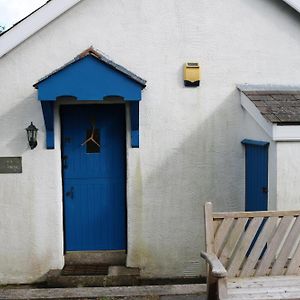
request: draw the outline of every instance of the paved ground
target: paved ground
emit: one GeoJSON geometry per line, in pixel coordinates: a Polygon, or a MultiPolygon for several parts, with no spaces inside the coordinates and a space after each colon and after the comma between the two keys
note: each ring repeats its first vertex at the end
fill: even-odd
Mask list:
{"type": "Polygon", "coordinates": [[[206,300],[206,294],[205,296],[206,284],[184,284],[182,285],[164,285],[142,286],[114,287],[96,287],[74,288],[30,289],[14,289],[6,288],[0,289],[0,300],[16,300],[25,299],[29,300],[46,299],[55,299],[78,300],[91,299],[95,300],[99,299],[104,300],[120,299],[149,300],[206,300]]]}
{"type": "Polygon", "coordinates": [[[180,295],[164,296],[160,296],[160,299],[163,300],[206,300],[206,294],[203,294],[199,295],[180,295]]]}

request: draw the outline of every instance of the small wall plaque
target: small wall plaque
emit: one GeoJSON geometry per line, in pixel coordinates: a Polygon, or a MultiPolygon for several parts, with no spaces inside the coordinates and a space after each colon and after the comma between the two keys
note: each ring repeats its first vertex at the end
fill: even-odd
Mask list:
{"type": "Polygon", "coordinates": [[[22,157],[0,157],[0,174],[17,173],[22,173],[22,157]]]}

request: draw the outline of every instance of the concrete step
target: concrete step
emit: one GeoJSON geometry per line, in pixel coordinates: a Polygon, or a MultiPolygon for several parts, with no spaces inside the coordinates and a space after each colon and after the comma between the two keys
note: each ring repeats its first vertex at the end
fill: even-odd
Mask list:
{"type": "Polygon", "coordinates": [[[127,276],[125,275],[132,276],[138,276],[140,275],[140,271],[139,268],[131,268],[123,266],[109,266],[108,271],[108,275],[111,276],[127,276]]]}
{"type": "Polygon", "coordinates": [[[108,273],[104,275],[96,275],[86,274],[76,275],[72,274],[64,275],[62,274],[62,270],[52,270],[48,272],[46,282],[37,287],[47,287],[56,288],[61,287],[65,288],[70,287],[98,287],[121,286],[133,286],[137,285],[141,286],[154,285],[161,285],[194,284],[200,284],[205,282],[205,278],[199,277],[187,277],[165,278],[146,278],[140,277],[140,270],[137,268],[129,268],[122,266],[108,266],[108,273]]]}
{"type": "Polygon", "coordinates": [[[71,252],[66,252],[65,257],[65,263],[66,265],[77,264],[97,264],[118,265],[124,265],[125,267],[126,261],[126,252],[124,251],[69,251],[71,252]]]}
{"type": "Polygon", "coordinates": [[[62,275],[60,270],[52,270],[48,272],[47,277],[47,287],[55,288],[80,287],[96,287],[119,286],[131,286],[140,284],[139,270],[119,266],[117,267],[109,267],[109,271],[108,275],[62,275]]]}
{"type": "Polygon", "coordinates": [[[106,298],[106,300],[121,299],[127,300],[131,299],[140,300],[200,300],[206,300],[206,284],[188,284],[186,285],[134,286],[118,287],[97,287],[75,288],[38,289],[12,289],[6,288],[0,289],[0,300],[22,300],[26,299],[30,300],[37,299],[81,299],[79,300],[88,299],[94,300],[106,298]]]}

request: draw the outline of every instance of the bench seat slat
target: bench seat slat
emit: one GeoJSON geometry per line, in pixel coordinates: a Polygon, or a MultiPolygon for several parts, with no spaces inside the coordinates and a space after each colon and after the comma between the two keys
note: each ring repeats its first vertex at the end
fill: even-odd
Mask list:
{"type": "Polygon", "coordinates": [[[233,279],[227,279],[227,295],[226,299],[260,299],[258,300],[267,299],[300,299],[300,278],[297,276],[271,276],[269,277],[265,277],[245,278],[241,279],[237,278],[233,279]]]}
{"type": "Polygon", "coordinates": [[[232,289],[237,288],[241,289],[246,288],[269,287],[273,287],[292,286],[300,286],[300,280],[299,276],[267,276],[263,277],[259,277],[239,278],[227,278],[227,285],[228,289],[232,289]]]}
{"type": "Polygon", "coordinates": [[[229,297],[227,298],[220,298],[220,300],[267,300],[286,300],[284,299],[291,300],[299,300],[300,298],[300,292],[289,292],[287,293],[274,293],[264,294],[266,293],[260,294],[247,294],[239,295],[241,294],[227,296],[229,297]]]}
{"type": "Polygon", "coordinates": [[[254,294],[268,294],[279,293],[298,292],[300,296],[300,285],[292,286],[275,286],[275,285],[272,287],[257,287],[251,288],[253,287],[245,288],[238,288],[228,289],[227,291],[228,295],[236,295],[249,294],[247,293],[254,294]]]}

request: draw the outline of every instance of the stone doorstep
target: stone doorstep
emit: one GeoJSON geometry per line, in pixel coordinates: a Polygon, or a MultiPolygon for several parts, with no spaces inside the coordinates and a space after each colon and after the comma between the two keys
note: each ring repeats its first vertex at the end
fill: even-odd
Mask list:
{"type": "Polygon", "coordinates": [[[205,299],[206,288],[206,284],[186,284],[182,285],[139,286],[113,287],[97,287],[75,288],[32,289],[0,289],[0,300],[13,300],[28,299],[28,300],[45,299],[108,299],[106,300],[119,298],[124,299],[159,299],[160,297],[163,299],[172,299],[170,296],[174,296],[173,299],[190,299],[205,299]]]}
{"type": "Polygon", "coordinates": [[[109,266],[108,271],[108,276],[118,276],[122,275],[139,276],[140,274],[140,269],[138,268],[133,268],[122,266],[109,266]]]}
{"type": "Polygon", "coordinates": [[[80,287],[95,287],[118,286],[128,286],[139,285],[139,275],[140,273],[138,268],[129,268],[122,266],[109,266],[108,271],[108,275],[61,275],[61,270],[50,270],[47,275],[47,286],[51,288],[64,288],[73,287],[71,288],[80,287]]]}
{"type": "Polygon", "coordinates": [[[139,279],[135,276],[105,276],[101,275],[93,276],[89,276],[83,275],[85,276],[60,276],[56,278],[51,279],[47,281],[47,286],[54,288],[66,288],[71,287],[69,288],[84,287],[105,287],[112,286],[110,287],[123,286],[134,286],[139,284],[139,279]]]}
{"type": "Polygon", "coordinates": [[[126,252],[124,251],[119,251],[115,250],[117,251],[78,251],[66,252],[65,256],[65,263],[66,265],[75,264],[98,264],[119,265],[124,265],[125,267],[126,259],[126,252]]]}

